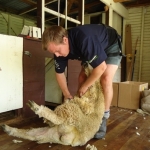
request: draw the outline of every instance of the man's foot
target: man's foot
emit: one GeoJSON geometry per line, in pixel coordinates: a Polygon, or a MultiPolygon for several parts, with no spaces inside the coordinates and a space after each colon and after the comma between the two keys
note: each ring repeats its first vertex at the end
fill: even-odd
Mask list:
{"type": "Polygon", "coordinates": [[[107,118],[103,117],[101,126],[100,127],[98,131],[94,136],[94,138],[99,139],[100,139],[104,138],[106,133],[107,127],[107,118]]]}

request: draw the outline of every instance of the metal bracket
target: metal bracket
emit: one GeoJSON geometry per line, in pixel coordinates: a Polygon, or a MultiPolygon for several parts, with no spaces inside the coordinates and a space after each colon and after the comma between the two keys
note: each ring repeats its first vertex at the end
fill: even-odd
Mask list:
{"type": "Polygon", "coordinates": [[[24,54],[30,57],[32,57],[32,54],[28,51],[24,51],[24,54]]]}

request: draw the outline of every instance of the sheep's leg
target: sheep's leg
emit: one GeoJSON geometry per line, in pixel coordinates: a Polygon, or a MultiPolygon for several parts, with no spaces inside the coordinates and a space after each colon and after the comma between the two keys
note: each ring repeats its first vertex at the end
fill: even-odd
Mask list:
{"type": "Polygon", "coordinates": [[[51,128],[47,127],[40,128],[26,129],[19,129],[7,126],[8,125],[3,125],[3,130],[9,135],[24,139],[30,140],[33,141],[37,141],[39,143],[56,143],[65,145],[69,145],[76,146],[80,145],[80,139],[78,137],[77,131],[76,131],[75,127],[71,126],[66,127],[64,131],[63,129],[65,128],[61,126],[56,126],[51,128]],[[77,140],[78,138],[79,140],[77,140]]]}
{"type": "Polygon", "coordinates": [[[20,129],[11,127],[6,125],[2,125],[3,130],[9,135],[20,138],[25,139],[31,140],[32,141],[36,141],[40,140],[40,138],[44,137],[47,133],[50,128],[46,127],[41,128],[25,129],[20,129]]]}
{"type": "Polygon", "coordinates": [[[35,114],[39,115],[39,117],[42,117],[52,122],[53,124],[58,125],[63,123],[64,121],[64,119],[58,116],[54,113],[55,112],[46,107],[41,105],[42,106],[37,105],[34,101],[28,101],[27,105],[35,112],[35,114]]]}

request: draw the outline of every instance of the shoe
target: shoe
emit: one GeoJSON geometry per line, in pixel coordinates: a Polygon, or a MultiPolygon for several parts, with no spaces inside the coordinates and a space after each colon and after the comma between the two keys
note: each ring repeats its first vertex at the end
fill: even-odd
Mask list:
{"type": "Polygon", "coordinates": [[[99,139],[100,139],[104,138],[106,133],[107,127],[107,118],[103,117],[102,119],[102,123],[98,131],[94,136],[94,138],[99,139]]]}

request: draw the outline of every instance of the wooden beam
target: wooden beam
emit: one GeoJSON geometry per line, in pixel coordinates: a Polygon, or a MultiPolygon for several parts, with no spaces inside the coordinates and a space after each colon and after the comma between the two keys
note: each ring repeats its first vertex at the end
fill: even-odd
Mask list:
{"type": "Polygon", "coordinates": [[[78,20],[82,23],[79,25],[83,25],[84,23],[84,11],[83,13],[84,9],[83,6],[85,5],[81,2],[84,0],[78,0],[79,3],[78,8],[78,13],[79,11],[78,16],[78,20]],[[82,9],[83,9],[83,10],[82,11],[82,9]]]}
{"type": "MultiPolygon", "coordinates": [[[[93,2],[85,5],[85,12],[86,10],[87,9],[88,9],[95,6],[103,4],[99,1],[97,2],[93,2]]],[[[68,14],[72,15],[71,14],[79,13],[79,8],[74,8],[76,9],[71,9],[68,14]]],[[[56,17],[48,17],[48,19],[47,17],[45,21],[50,21],[48,20],[56,19],[56,17]]],[[[105,9],[104,7],[104,11],[108,11],[109,7],[108,9],[107,5],[105,9]]],[[[77,0],[76,0],[73,2],[77,4],[77,0]]],[[[79,0],[79,1],[80,1],[81,0],[79,0]]]]}
{"type": "Polygon", "coordinates": [[[131,28],[131,24],[127,24],[126,26],[125,33],[125,53],[127,57],[126,58],[126,80],[129,81],[131,81],[129,79],[130,73],[130,69],[132,57],[132,43],[131,28]]]}
{"type": "Polygon", "coordinates": [[[37,27],[41,28],[42,30],[42,18],[41,20],[42,16],[42,1],[41,0],[37,0],[37,27]]]}
{"type": "Polygon", "coordinates": [[[37,3],[31,0],[19,0],[21,1],[28,4],[32,6],[34,5],[34,7],[37,3]]]}
{"type": "MultiPolygon", "coordinates": [[[[34,10],[37,9],[37,4],[35,4],[35,5],[30,7],[30,8],[25,9],[21,11],[20,11],[18,15],[22,15],[34,10]]],[[[48,4],[56,1],[58,0],[45,0],[45,5],[49,5],[48,4]]]]}
{"type": "MultiPolygon", "coordinates": [[[[74,2],[74,0],[68,0],[67,5],[67,12],[69,15],[69,13],[74,2]]],[[[63,19],[61,19],[60,26],[64,26],[65,20],[63,19]]],[[[66,12],[65,8],[66,9],[65,7],[63,14],[65,14],[65,10],[66,12]]]]}
{"type": "Polygon", "coordinates": [[[150,1],[148,0],[139,0],[129,3],[125,4],[126,7],[133,7],[146,6],[150,5],[150,1]]]}
{"type": "Polygon", "coordinates": [[[134,0],[112,0],[115,2],[121,2],[119,3],[123,2],[127,2],[126,1],[132,2],[134,0]]]}
{"type": "MultiPolygon", "coordinates": [[[[85,5],[85,10],[90,8],[101,4],[99,1],[95,1],[97,2],[93,2],[85,5]]],[[[74,8],[76,9],[71,9],[70,14],[73,14],[78,12],[78,8],[74,8]]]]}
{"type": "Polygon", "coordinates": [[[118,3],[116,3],[112,0],[99,0],[102,2],[109,7],[110,7],[117,13],[124,18],[128,18],[128,11],[122,4],[118,3]]]}
{"type": "Polygon", "coordinates": [[[45,7],[44,10],[46,12],[52,14],[56,16],[59,16],[61,18],[65,18],[63,19],[67,18],[67,20],[68,20],[75,23],[80,24],[81,22],[75,19],[68,16],[66,16],[63,14],[57,12],[53,10],[49,9],[45,7]]]}
{"type": "Polygon", "coordinates": [[[0,5],[0,10],[4,12],[9,12],[14,14],[18,14],[18,11],[15,9],[10,8],[2,5],[0,5]]]}
{"type": "Polygon", "coordinates": [[[150,5],[150,2],[142,4],[126,4],[127,9],[128,8],[135,7],[139,7],[144,6],[145,7],[150,5]]]}
{"type": "Polygon", "coordinates": [[[55,16],[53,17],[47,17],[45,20],[45,22],[50,21],[54,19],[55,19],[59,18],[55,16]]]}

